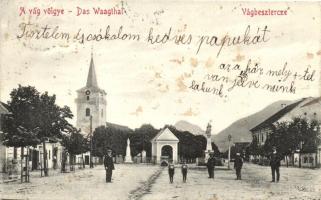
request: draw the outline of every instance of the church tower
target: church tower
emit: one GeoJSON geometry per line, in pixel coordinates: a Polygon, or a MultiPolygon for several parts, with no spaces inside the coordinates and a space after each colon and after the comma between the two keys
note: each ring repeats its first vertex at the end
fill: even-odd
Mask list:
{"type": "Polygon", "coordinates": [[[90,120],[92,117],[92,132],[96,128],[100,126],[106,126],[106,107],[107,103],[106,98],[106,92],[98,87],[97,79],[95,69],[93,58],[93,54],[91,54],[91,58],[90,63],[86,86],[78,90],[77,91],[77,97],[75,101],[77,108],[77,119],[76,124],[77,128],[80,128],[83,134],[90,134],[90,120]]]}

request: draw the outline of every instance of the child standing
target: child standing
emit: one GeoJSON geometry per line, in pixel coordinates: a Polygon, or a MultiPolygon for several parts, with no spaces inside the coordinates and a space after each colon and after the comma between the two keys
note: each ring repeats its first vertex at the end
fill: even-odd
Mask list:
{"type": "Polygon", "coordinates": [[[173,183],[173,179],[175,170],[175,167],[174,166],[171,162],[168,167],[168,171],[170,180],[170,183],[173,183]]]}
{"type": "Polygon", "coordinates": [[[184,164],[183,162],[181,169],[183,177],[183,182],[185,183],[186,182],[187,174],[187,168],[188,168],[186,163],[184,160],[184,164]]]}

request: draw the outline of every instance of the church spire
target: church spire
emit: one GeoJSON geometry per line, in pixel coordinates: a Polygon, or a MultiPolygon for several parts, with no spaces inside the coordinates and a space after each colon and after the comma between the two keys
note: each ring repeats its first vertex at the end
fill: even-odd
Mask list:
{"type": "Polygon", "coordinates": [[[96,76],[94,64],[93,57],[93,52],[91,52],[91,57],[90,66],[88,74],[86,86],[89,87],[98,87],[96,76]]]}

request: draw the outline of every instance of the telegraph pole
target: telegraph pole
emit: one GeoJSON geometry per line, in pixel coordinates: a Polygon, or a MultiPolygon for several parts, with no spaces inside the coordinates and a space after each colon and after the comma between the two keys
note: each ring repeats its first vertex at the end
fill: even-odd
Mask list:
{"type": "Polygon", "coordinates": [[[92,134],[92,115],[90,115],[90,162],[89,160],[90,164],[90,168],[93,168],[92,153],[93,148],[93,144],[92,139],[93,139],[92,134]]]}
{"type": "Polygon", "coordinates": [[[229,148],[228,151],[228,169],[230,169],[230,161],[231,147],[231,143],[230,145],[232,136],[229,134],[228,137],[229,146],[227,147],[229,148]]]}

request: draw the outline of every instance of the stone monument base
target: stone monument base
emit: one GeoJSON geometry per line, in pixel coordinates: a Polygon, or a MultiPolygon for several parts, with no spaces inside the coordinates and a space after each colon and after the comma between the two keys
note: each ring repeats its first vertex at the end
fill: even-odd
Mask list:
{"type": "Polygon", "coordinates": [[[130,157],[125,157],[125,159],[124,163],[129,163],[127,164],[133,163],[132,158],[130,157]]]}

